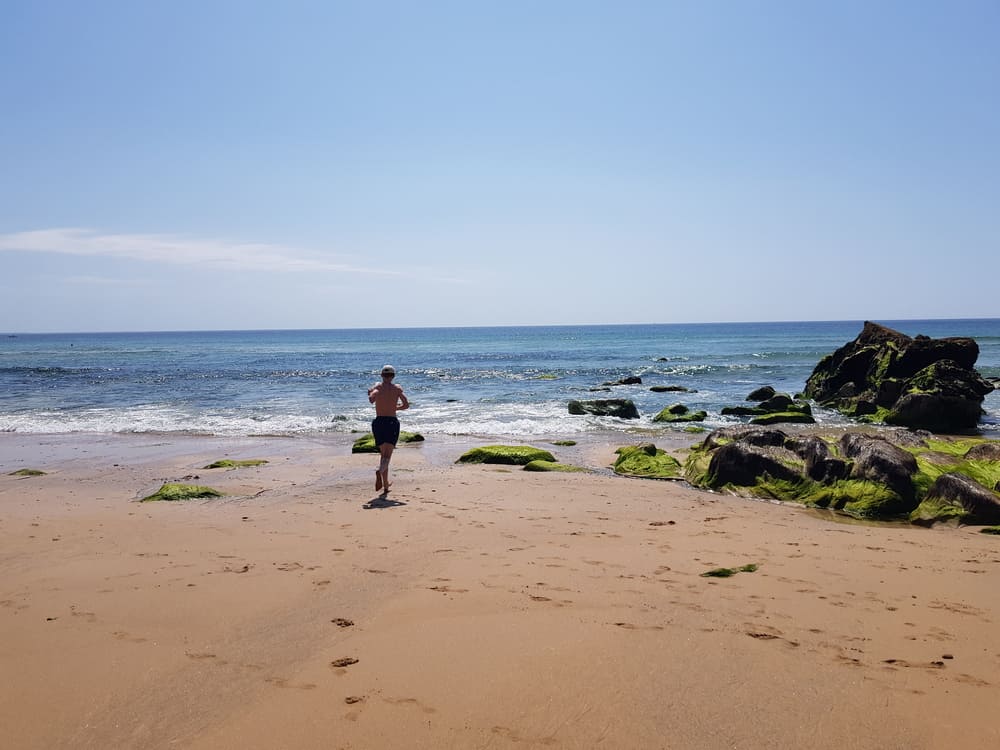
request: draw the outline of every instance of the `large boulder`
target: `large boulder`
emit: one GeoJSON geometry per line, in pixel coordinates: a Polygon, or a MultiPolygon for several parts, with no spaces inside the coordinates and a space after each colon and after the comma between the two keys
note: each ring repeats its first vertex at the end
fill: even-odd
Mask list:
{"type": "Polygon", "coordinates": [[[912,454],[893,444],[883,437],[858,433],[846,433],[840,438],[839,445],[841,456],[852,461],[850,478],[875,482],[887,486],[898,495],[901,501],[900,511],[909,511],[915,504],[915,489],[912,478],[918,468],[916,460],[912,454]]]}
{"type": "Polygon", "coordinates": [[[973,338],[961,337],[934,339],[924,336],[912,337],[872,322],[866,322],[860,335],[820,361],[806,382],[805,395],[824,405],[865,420],[947,433],[968,431],[978,424],[982,411],[983,398],[995,388],[973,368],[980,350],[973,338]]]}
{"type": "Polygon", "coordinates": [[[569,414],[580,415],[589,414],[597,416],[611,416],[626,419],[638,419],[640,415],[633,401],[629,399],[597,399],[593,400],[574,400],[569,402],[568,407],[569,414]]]}
{"type": "Polygon", "coordinates": [[[684,465],[684,476],[693,486],[841,510],[856,517],[894,519],[910,518],[914,523],[933,523],[938,520],[957,519],[965,523],[996,523],[994,512],[1000,509],[1000,459],[995,457],[1000,442],[977,439],[956,441],[936,439],[910,431],[887,428],[878,435],[850,431],[838,439],[816,435],[791,436],[778,429],[743,425],[717,429],[690,450],[684,465]]]}

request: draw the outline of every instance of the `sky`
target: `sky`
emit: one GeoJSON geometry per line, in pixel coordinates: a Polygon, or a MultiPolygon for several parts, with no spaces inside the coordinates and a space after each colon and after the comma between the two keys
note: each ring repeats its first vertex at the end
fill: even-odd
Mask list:
{"type": "Polygon", "coordinates": [[[262,329],[1000,317],[1000,4],[995,0],[852,0],[532,1],[284,2],[0,0],[0,332],[262,329]]]}

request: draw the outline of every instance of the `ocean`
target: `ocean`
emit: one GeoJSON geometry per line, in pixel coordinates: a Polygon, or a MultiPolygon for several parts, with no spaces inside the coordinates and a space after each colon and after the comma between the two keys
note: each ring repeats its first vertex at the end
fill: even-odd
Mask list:
{"type": "MultiPolygon", "coordinates": [[[[862,321],[525,327],[46,334],[11,334],[0,337],[0,431],[23,433],[178,433],[229,436],[276,435],[295,436],[368,431],[373,410],[365,395],[383,364],[392,363],[413,407],[401,415],[404,431],[508,440],[576,439],[630,432],[648,436],[679,433],[684,427],[662,426],[651,419],[665,406],[678,402],[709,413],[704,426],[711,428],[740,421],[719,415],[723,406],[741,404],[750,391],[765,384],[791,394],[800,391],[818,360],[859,335],[862,321]],[[570,415],[566,404],[575,398],[632,398],[642,415],[638,421],[570,415]],[[591,390],[626,376],[640,376],[642,384],[614,387],[604,392],[591,390]],[[691,392],[655,393],[649,388],[656,385],[681,385],[691,392]]],[[[878,321],[910,335],[974,337],[981,348],[977,368],[985,377],[1000,377],[1000,319],[878,321]]],[[[993,392],[984,403],[983,435],[1000,438],[1000,391],[993,392]]],[[[838,413],[814,407],[816,421],[833,427],[849,423],[838,413]]]]}

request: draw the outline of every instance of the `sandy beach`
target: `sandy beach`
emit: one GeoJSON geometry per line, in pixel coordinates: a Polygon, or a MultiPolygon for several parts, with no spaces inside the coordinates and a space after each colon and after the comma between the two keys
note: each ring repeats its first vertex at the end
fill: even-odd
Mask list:
{"type": "MultiPolygon", "coordinates": [[[[977,530],[849,523],[806,509],[696,491],[679,483],[623,479],[604,474],[532,474],[508,467],[454,465],[458,445],[402,445],[393,460],[394,489],[385,502],[373,491],[374,456],[350,454],[350,435],[316,439],[4,434],[0,439],[0,718],[8,748],[705,748],[994,748],[1000,746],[995,710],[1000,703],[1000,540],[977,530]],[[225,498],[174,503],[138,503],[165,481],[189,481],[223,490],[225,498]],[[267,459],[266,465],[229,470],[201,468],[220,458],[267,459]],[[753,564],[758,568],[726,578],[703,577],[711,569],[753,564]],[[9,476],[22,467],[46,471],[41,477],[9,476]]],[[[594,466],[611,464],[614,446],[594,445],[583,451],[594,466]]]]}

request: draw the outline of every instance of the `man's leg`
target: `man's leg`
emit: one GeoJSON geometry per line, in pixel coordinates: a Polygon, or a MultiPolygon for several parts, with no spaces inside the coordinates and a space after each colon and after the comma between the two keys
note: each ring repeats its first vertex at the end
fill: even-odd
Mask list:
{"type": "Polygon", "coordinates": [[[379,474],[381,479],[382,491],[387,493],[391,484],[389,480],[389,463],[395,446],[391,443],[384,443],[379,446],[381,456],[379,474]]]}

